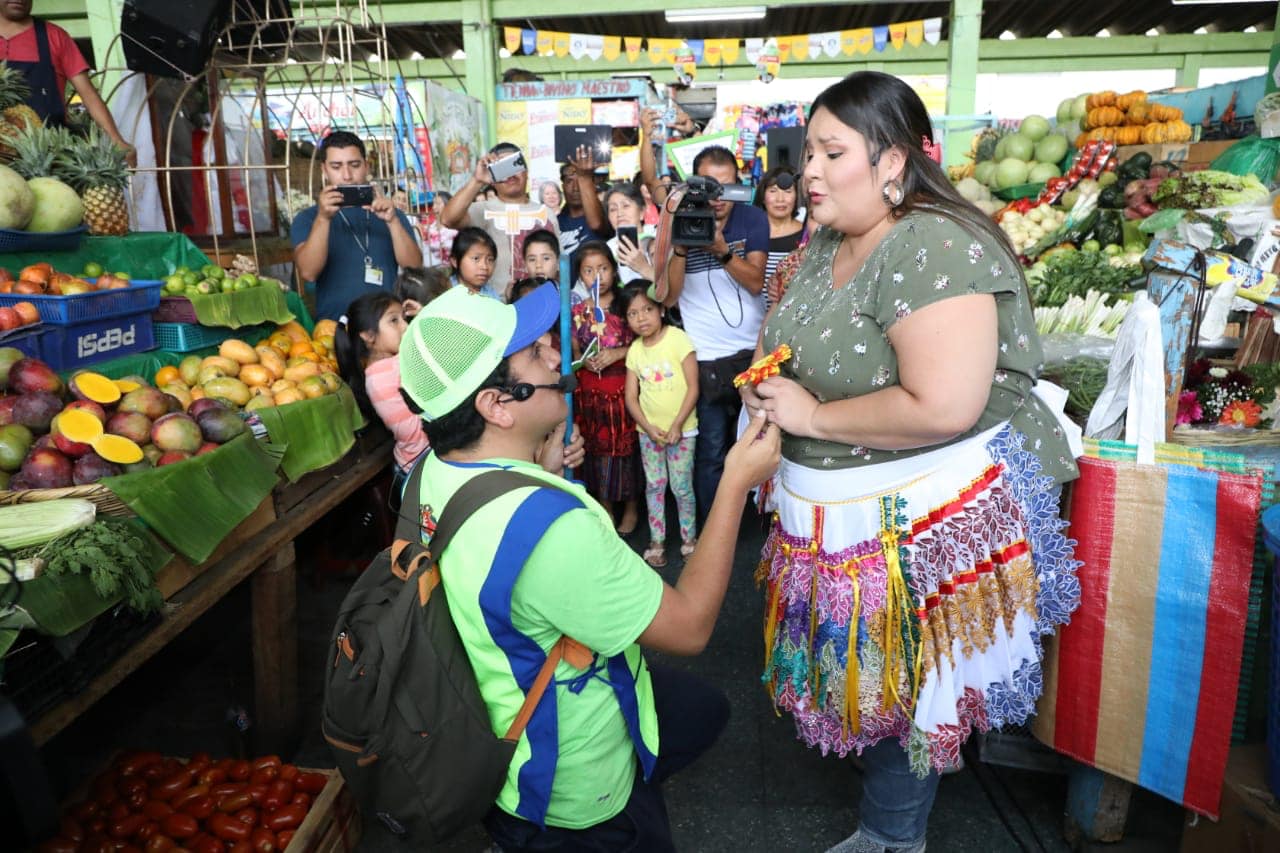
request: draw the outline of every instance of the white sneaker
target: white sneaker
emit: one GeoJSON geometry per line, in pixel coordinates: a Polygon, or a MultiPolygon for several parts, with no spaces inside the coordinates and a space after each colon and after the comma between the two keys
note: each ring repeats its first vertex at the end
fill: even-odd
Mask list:
{"type": "Polygon", "coordinates": [[[926,853],[926,842],[922,841],[917,845],[906,847],[886,847],[862,836],[860,829],[852,835],[824,852],[827,853],[926,853]]]}

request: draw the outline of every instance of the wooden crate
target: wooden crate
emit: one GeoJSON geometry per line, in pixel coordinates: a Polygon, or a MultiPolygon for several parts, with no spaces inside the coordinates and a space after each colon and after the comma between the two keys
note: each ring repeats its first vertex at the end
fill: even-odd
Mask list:
{"type": "Polygon", "coordinates": [[[351,853],[358,848],[361,835],[360,815],[350,791],[338,771],[333,769],[316,769],[305,771],[324,774],[329,777],[329,781],[313,803],[304,821],[299,827],[284,853],[351,853]]]}

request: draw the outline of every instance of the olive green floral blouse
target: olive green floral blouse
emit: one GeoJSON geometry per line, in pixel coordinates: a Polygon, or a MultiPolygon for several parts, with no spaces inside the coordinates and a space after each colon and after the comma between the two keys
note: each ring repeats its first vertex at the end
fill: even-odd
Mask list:
{"type": "MultiPolygon", "coordinates": [[[[1040,458],[1045,472],[1061,483],[1075,478],[1078,473],[1064,436],[1053,414],[1031,392],[1044,358],[1020,267],[1000,248],[977,239],[957,223],[932,213],[917,212],[900,219],[850,282],[836,290],[831,279],[832,262],[842,235],[824,227],[813,236],[802,264],[765,329],[765,352],[787,342],[794,356],[781,370],[824,402],[872,393],[899,383],[897,358],[887,333],[894,323],[915,311],[946,298],[975,293],[993,293],[997,302],[999,351],[988,404],[975,426],[951,444],[1007,421],[1026,438],[1026,447],[1040,458]]],[[[808,467],[834,469],[877,464],[937,449],[938,445],[908,450],[888,451],[784,434],[783,456],[808,467]]]]}

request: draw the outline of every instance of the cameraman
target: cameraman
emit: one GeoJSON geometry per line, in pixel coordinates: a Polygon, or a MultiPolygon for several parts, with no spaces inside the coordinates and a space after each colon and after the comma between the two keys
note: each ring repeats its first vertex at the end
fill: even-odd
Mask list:
{"type": "MultiPolygon", "coordinates": [[[[666,272],[669,288],[666,305],[678,304],[685,330],[695,346],[699,370],[699,394],[696,406],[699,426],[694,465],[694,483],[700,519],[705,517],[721,477],[725,455],[734,441],[740,402],[732,383],[733,376],[749,367],[765,313],[764,276],[770,233],[767,215],[757,207],[717,199],[709,202],[715,217],[714,238],[702,247],[675,247],[666,272]]],[[[737,183],[738,167],[735,155],[725,147],[715,146],[702,150],[694,160],[693,173],[725,185],[737,183]]]]}
{"type": "Polygon", "coordinates": [[[440,215],[441,225],[458,230],[472,225],[488,232],[497,245],[498,255],[490,282],[504,300],[513,281],[526,277],[523,258],[523,244],[525,236],[535,230],[548,229],[559,235],[555,211],[550,211],[540,202],[531,202],[527,189],[528,171],[520,147],[508,142],[500,142],[478,161],[473,174],[446,204],[440,215]],[[510,174],[500,175],[497,181],[489,168],[500,161],[510,168],[510,174]],[[497,195],[496,199],[482,199],[481,194],[489,184],[497,195]],[[511,157],[519,158],[512,163],[511,157]]]}
{"type": "Polygon", "coordinates": [[[375,190],[372,204],[363,207],[345,206],[338,186],[368,184],[370,171],[363,140],[348,131],[333,131],[324,138],[317,153],[321,160],[325,186],[318,196],[316,205],[299,212],[291,224],[290,238],[294,248],[294,265],[303,281],[316,283],[316,319],[338,319],[353,301],[372,287],[382,287],[391,292],[401,268],[422,266],[422,255],[407,217],[396,209],[392,199],[375,190]]]}

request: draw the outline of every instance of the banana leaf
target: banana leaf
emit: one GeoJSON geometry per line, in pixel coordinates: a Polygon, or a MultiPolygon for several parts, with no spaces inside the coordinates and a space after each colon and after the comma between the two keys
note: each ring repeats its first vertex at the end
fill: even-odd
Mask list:
{"type": "Polygon", "coordinates": [[[171,465],[103,479],[100,484],[111,490],[157,534],[194,564],[201,563],[210,556],[220,542],[254,510],[275,486],[278,460],[247,432],[213,452],[171,465]]]}
{"type": "Polygon", "coordinates": [[[338,392],[322,397],[256,410],[271,442],[286,447],[280,469],[291,482],[295,482],[305,474],[328,466],[342,458],[355,443],[355,432],[366,424],[350,389],[344,385],[338,392]]]}
{"type": "MultiPolygon", "coordinates": [[[[56,577],[43,574],[21,584],[18,602],[0,614],[0,658],[4,655],[22,629],[30,628],[51,636],[66,636],[81,628],[119,602],[121,597],[104,598],[98,595],[87,575],[64,574],[56,577]]],[[[144,535],[149,551],[147,562],[154,577],[172,559],[172,554],[139,520],[130,520],[144,535]]]]}
{"type": "Polygon", "coordinates": [[[137,232],[120,237],[85,237],[78,250],[67,252],[5,253],[0,261],[1,265],[15,272],[35,262],[49,262],[55,269],[73,274],[79,274],[88,262],[100,263],[106,271],[127,273],[133,279],[157,280],[171,274],[179,265],[197,269],[211,262],[185,234],[165,232],[137,232]]]}
{"type": "Polygon", "coordinates": [[[198,321],[201,325],[234,328],[256,325],[266,322],[282,324],[294,319],[294,314],[289,310],[285,294],[280,288],[269,283],[262,286],[226,293],[194,295],[187,297],[192,304],[198,321]]]}

